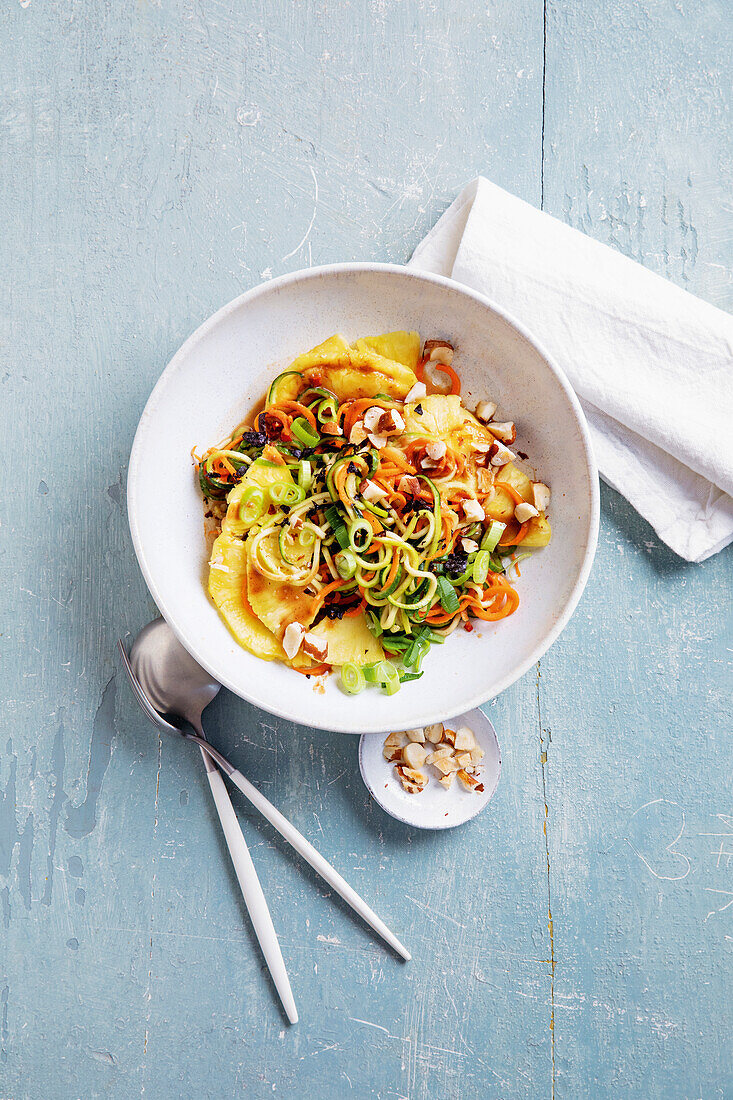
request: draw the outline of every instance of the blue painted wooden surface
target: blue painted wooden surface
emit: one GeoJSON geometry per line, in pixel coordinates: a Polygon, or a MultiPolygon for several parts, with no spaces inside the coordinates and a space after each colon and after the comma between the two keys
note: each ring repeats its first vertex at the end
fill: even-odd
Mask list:
{"type": "Polygon", "coordinates": [[[294,728],[227,696],[212,706],[210,733],[375,906],[415,953],[403,967],[313,880],[241,801],[235,799],[268,896],[303,1019],[296,1029],[284,1025],[252,940],[218,832],[197,752],[158,739],[136,711],[112,650],[119,632],[138,629],[154,613],[133,558],[124,511],[125,465],[136,421],[152,384],[177,346],[214,308],[264,278],[313,263],[359,258],[403,261],[464,182],[479,171],[724,308],[732,309],[730,53],[733,23],[728,0],[545,0],[496,0],[490,4],[329,0],[310,2],[6,0],[0,18],[1,401],[3,452],[2,733],[0,749],[0,1096],[36,1100],[81,1097],[407,1097],[411,1100],[560,1097],[724,1098],[733,1095],[730,988],[733,941],[733,805],[731,801],[730,552],[697,567],[676,560],[619,496],[605,490],[599,553],[586,594],[569,628],[538,668],[491,706],[505,751],[501,787],[487,812],[463,830],[437,836],[406,831],[370,804],[357,775],[356,740],[294,728]]]}

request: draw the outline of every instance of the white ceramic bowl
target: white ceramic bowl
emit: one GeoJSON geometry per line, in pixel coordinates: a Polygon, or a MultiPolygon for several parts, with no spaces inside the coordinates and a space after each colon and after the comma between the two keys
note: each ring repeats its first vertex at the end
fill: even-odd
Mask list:
{"type": "Polygon", "coordinates": [[[300,271],[257,287],[219,310],[189,338],[165,369],[143,412],[132,449],[127,493],[130,528],[140,566],[158,609],[193,656],[227,688],[267,711],[310,726],[355,733],[419,727],[464,712],[497,695],[527,671],[559,635],[577,604],[588,575],[596,545],[598,521],[598,479],[583,415],[565,377],[522,328],[486,299],[449,280],[386,264],[346,264],[300,271]],[[519,610],[505,621],[477,625],[472,634],[459,629],[441,646],[433,646],[425,661],[423,676],[389,697],[372,688],[353,698],[340,692],[337,676],[326,677],[325,692],[278,662],[264,662],[237,645],[208,596],[201,498],[189,455],[192,447],[204,448],[224,437],[262,396],[269,381],[297,355],[337,331],[350,338],[403,328],[453,341],[466,404],[489,397],[499,402],[502,417],[517,421],[517,448],[528,453],[538,475],[552,487],[552,542],[522,564],[519,610]]]}

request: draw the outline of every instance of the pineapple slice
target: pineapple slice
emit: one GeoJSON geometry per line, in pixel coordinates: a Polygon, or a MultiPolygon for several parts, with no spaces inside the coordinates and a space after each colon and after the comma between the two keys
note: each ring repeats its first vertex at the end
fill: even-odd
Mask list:
{"type": "Polygon", "coordinates": [[[209,594],[237,642],[256,655],[266,660],[288,660],[279,641],[254,613],[249,603],[247,592],[247,559],[245,543],[224,531],[216,540],[212,549],[209,577],[209,594]]]}
{"type": "Polygon", "coordinates": [[[315,627],[311,633],[328,642],[328,664],[340,666],[349,663],[361,666],[374,663],[383,659],[384,655],[381,645],[368,628],[364,614],[362,613],[356,616],[334,620],[324,619],[315,627]]]}
{"type": "Polygon", "coordinates": [[[395,333],[360,341],[355,345],[348,345],[342,336],[336,335],[295,359],[288,369],[292,374],[284,373],[277,389],[278,399],[293,399],[305,381],[315,386],[323,386],[333,391],[341,402],[351,398],[374,397],[378,392],[399,398],[406,395],[417,380],[413,368],[405,362],[390,358],[376,350],[373,344],[408,358],[408,334],[395,333]]]}

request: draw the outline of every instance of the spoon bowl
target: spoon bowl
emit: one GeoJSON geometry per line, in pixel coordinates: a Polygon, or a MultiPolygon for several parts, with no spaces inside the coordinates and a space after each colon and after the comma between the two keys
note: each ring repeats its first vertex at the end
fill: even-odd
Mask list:
{"type": "Polygon", "coordinates": [[[204,710],[220,691],[221,684],[210,676],[181,644],[164,619],[159,617],[144,627],[135,640],[130,655],[132,669],[145,695],[159,715],[172,715],[185,719],[203,737],[201,719],[204,710]]]}

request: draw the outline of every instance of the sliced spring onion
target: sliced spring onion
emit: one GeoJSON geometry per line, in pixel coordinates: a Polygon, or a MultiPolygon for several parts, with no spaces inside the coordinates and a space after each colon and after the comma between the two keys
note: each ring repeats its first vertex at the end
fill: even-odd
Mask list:
{"type": "Polygon", "coordinates": [[[360,667],[352,663],[349,663],[342,666],[340,674],[340,685],[343,691],[348,694],[358,694],[363,690],[366,684],[365,674],[360,667]]]}
{"type": "Polygon", "coordinates": [[[399,680],[400,684],[401,684],[422,678],[423,672],[417,672],[415,673],[404,673],[399,676],[399,680]]]}
{"type": "Polygon", "coordinates": [[[298,465],[299,466],[298,477],[298,483],[306,493],[311,488],[313,481],[313,468],[311,462],[307,460],[301,460],[298,465]]]}
{"type": "Polygon", "coordinates": [[[379,683],[378,672],[380,663],[363,666],[362,670],[367,683],[379,683]]]}
{"type": "Polygon", "coordinates": [[[400,686],[400,676],[396,666],[390,661],[386,661],[380,662],[379,671],[379,681],[385,694],[392,695],[398,691],[400,686]]]}
{"type": "Polygon", "coordinates": [[[291,429],[293,434],[298,441],[307,447],[316,447],[320,441],[320,434],[313,429],[308,421],[302,417],[298,417],[292,421],[291,429]]]}
{"type": "Polygon", "coordinates": [[[263,489],[257,486],[252,485],[247,487],[240,501],[239,516],[241,522],[250,526],[257,522],[265,512],[267,507],[265,497],[265,493],[263,489]]]}
{"type": "Polygon", "coordinates": [[[487,578],[490,566],[491,558],[491,553],[487,550],[482,550],[477,553],[473,562],[472,571],[473,580],[478,584],[483,585],[487,578]]]}
{"type": "Polygon", "coordinates": [[[437,592],[443,610],[450,614],[455,613],[459,608],[459,600],[453,587],[445,577],[442,576],[438,578],[437,587],[437,592]]]}
{"type": "Polygon", "coordinates": [[[291,507],[305,500],[305,492],[304,487],[285,481],[275,483],[269,487],[269,493],[271,501],[277,506],[283,505],[291,507]]]}
{"type": "Polygon", "coordinates": [[[335,555],[334,562],[337,571],[342,579],[351,579],[355,575],[357,567],[357,561],[353,552],[348,549],[344,549],[335,555]]]}
{"type": "Polygon", "coordinates": [[[506,524],[493,520],[488,530],[481,541],[481,550],[494,551],[502,535],[506,528],[506,524]]]}
{"type": "Polygon", "coordinates": [[[352,520],[348,526],[349,544],[351,549],[359,553],[363,553],[371,544],[373,537],[373,530],[370,524],[364,520],[352,520]]]}

